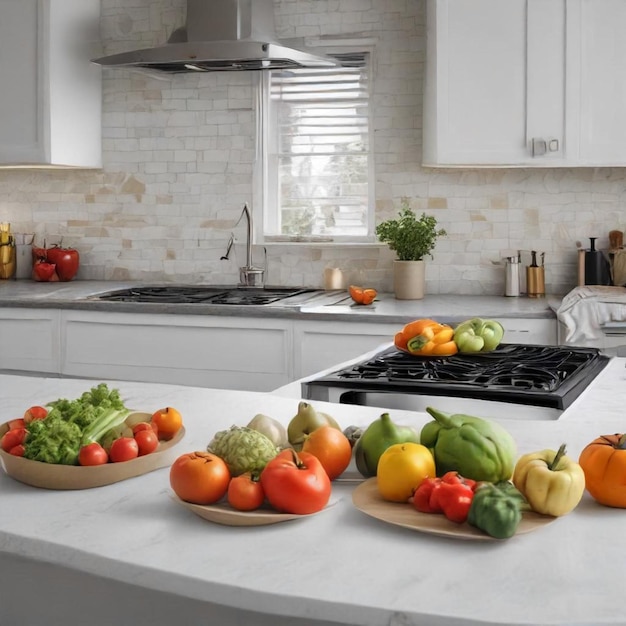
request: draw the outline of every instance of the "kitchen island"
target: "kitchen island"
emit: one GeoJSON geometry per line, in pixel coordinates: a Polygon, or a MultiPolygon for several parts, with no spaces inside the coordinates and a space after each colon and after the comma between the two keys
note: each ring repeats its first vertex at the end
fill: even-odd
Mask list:
{"type": "MultiPolygon", "coordinates": [[[[0,623],[6,626],[211,624],[257,626],[305,626],[346,624],[369,626],[512,624],[576,625],[626,624],[626,616],[620,602],[626,578],[626,561],[620,557],[626,511],[599,506],[586,494],[575,511],[529,534],[502,541],[476,541],[439,537],[393,526],[366,516],[350,503],[354,482],[335,482],[330,508],[316,515],[267,527],[235,528],[207,522],[173,501],[166,468],[136,478],[91,490],[49,491],[24,485],[0,473],[0,623]]],[[[298,399],[261,393],[107,380],[120,390],[128,406],[149,412],[168,405],[180,409],[185,421],[186,436],[178,445],[180,453],[204,448],[216,430],[247,422],[257,413],[266,413],[286,424],[296,412],[298,399]]],[[[556,421],[499,420],[516,439],[519,454],[567,443],[570,455],[577,458],[583,447],[598,435],[624,431],[625,359],[614,358],[570,408],[556,421]]],[[[2,422],[20,415],[27,406],[61,397],[76,397],[94,381],[2,375],[2,422]]],[[[318,403],[314,406],[333,415],[342,426],[367,424],[380,415],[380,408],[318,403]]],[[[392,411],[393,420],[419,428],[431,418],[422,412],[392,411]]]]}

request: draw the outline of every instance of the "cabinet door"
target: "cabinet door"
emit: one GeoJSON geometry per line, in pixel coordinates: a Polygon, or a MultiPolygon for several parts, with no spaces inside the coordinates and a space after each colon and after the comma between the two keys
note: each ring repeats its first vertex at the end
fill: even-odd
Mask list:
{"type": "Polygon", "coordinates": [[[231,317],[153,315],[72,311],[64,311],[63,318],[65,348],[62,366],[62,374],[77,376],[166,383],[256,391],[269,391],[287,383],[290,379],[291,329],[285,320],[271,320],[231,317]]]}
{"type": "Polygon", "coordinates": [[[505,329],[504,342],[509,343],[545,345],[558,345],[558,336],[557,322],[555,318],[535,319],[503,318],[505,319],[498,319],[505,329]]]}
{"type": "Polygon", "coordinates": [[[45,105],[45,93],[41,92],[39,82],[40,49],[38,44],[40,19],[39,0],[4,0],[0,5],[0,83],[2,87],[2,97],[0,97],[0,162],[36,162],[40,160],[44,136],[42,125],[43,121],[42,112],[45,105]]]}
{"type": "Polygon", "coordinates": [[[2,308],[0,312],[0,369],[21,372],[41,372],[58,374],[60,370],[60,356],[61,352],[60,335],[60,316],[58,311],[42,309],[2,308]]]}
{"type": "Polygon", "coordinates": [[[357,357],[382,345],[391,343],[398,328],[398,324],[374,324],[330,322],[300,322],[294,324],[294,375],[296,379],[311,375],[357,357]]]}
{"type": "Polygon", "coordinates": [[[424,165],[537,165],[555,162],[562,158],[564,123],[565,0],[474,0],[467,2],[444,0],[429,0],[427,20],[427,58],[424,112],[424,165]]]}
{"type": "MultiPolygon", "coordinates": [[[[568,39],[577,44],[568,58],[568,83],[571,87],[569,96],[574,104],[579,97],[579,127],[571,129],[575,138],[579,128],[579,145],[573,145],[579,150],[578,159],[581,165],[626,165],[626,37],[626,3],[622,0],[570,0],[568,7],[568,39]]],[[[577,121],[573,114],[572,125],[577,121]]],[[[576,113],[576,108],[572,105],[572,111],[576,113]]]]}
{"type": "Polygon", "coordinates": [[[100,0],[0,0],[0,82],[2,89],[0,100],[0,165],[101,167],[101,69],[89,61],[100,48],[99,33],[100,0]]]}

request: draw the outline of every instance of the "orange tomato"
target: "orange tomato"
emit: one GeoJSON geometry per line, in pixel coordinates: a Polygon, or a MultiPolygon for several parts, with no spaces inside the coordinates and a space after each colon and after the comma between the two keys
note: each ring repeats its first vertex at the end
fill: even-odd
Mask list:
{"type": "Polygon", "coordinates": [[[339,430],[331,426],[323,426],[316,429],[306,437],[301,451],[309,453],[318,458],[321,464],[328,475],[329,479],[333,480],[343,473],[350,463],[352,455],[352,449],[349,439],[339,430]]]}
{"type": "Polygon", "coordinates": [[[152,415],[151,420],[156,427],[158,436],[160,440],[168,440],[173,438],[178,432],[182,426],[183,422],[181,414],[175,409],[171,407],[167,407],[157,411],[152,415]]]}
{"type": "Polygon", "coordinates": [[[349,285],[349,293],[354,302],[358,304],[367,305],[371,304],[377,296],[377,290],[370,288],[364,288],[352,285],[349,285]]]}
{"type": "Polygon", "coordinates": [[[212,504],[223,498],[227,491],[231,476],[225,461],[212,453],[198,451],[184,454],[175,460],[170,469],[170,485],[180,499],[187,502],[203,505],[212,504]]]}
{"type": "Polygon", "coordinates": [[[264,491],[258,476],[254,476],[249,471],[236,477],[232,478],[229,484],[227,494],[227,499],[230,505],[237,510],[244,511],[250,511],[258,509],[263,503],[265,499],[264,491]]]}

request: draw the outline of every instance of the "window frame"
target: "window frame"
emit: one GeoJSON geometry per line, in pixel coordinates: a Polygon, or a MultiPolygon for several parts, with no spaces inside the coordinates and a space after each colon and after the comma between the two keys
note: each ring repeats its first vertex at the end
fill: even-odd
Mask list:
{"type": "Polygon", "coordinates": [[[256,131],[255,162],[253,180],[253,207],[255,207],[254,234],[255,244],[315,244],[328,245],[371,244],[377,242],[375,231],[375,183],[373,115],[372,99],[374,76],[374,51],[371,45],[325,45],[320,51],[327,55],[340,54],[363,54],[367,56],[368,84],[367,88],[368,108],[367,120],[368,126],[368,149],[366,153],[368,162],[367,221],[367,234],[359,236],[351,235],[316,235],[294,236],[267,234],[271,212],[268,207],[277,206],[276,199],[271,190],[269,182],[269,171],[270,147],[277,137],[270,137],[272,126],[270,120],[271,72],[259,72],[256,93],[256,131]]]}

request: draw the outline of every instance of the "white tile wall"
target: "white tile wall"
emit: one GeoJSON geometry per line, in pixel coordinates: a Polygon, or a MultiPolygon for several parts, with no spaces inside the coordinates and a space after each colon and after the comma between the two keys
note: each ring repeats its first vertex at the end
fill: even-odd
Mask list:
{"type": "MultiPolygon", "coordinates": [[[[215,283],[236,282],[246,254],[240,242],[228,262],[220,260],[243,203],[250,200],[255,131],[254,108],[254,73],[223,73],[159,78],[121,70],[103,71],[104,97],[103,117],[104,165],[103,171],[0,171],[0,221],[10,221],[15,232],[36,232],[38,240],[62,240],[80,249],[82,261],[79,279],[126,279],[215,283]]],[[[435,215],[449,235],[440,240],[427,267],[427,293],[503,294],[504,272],[499,263],[501,250],[536,249],[545,251],[547,291],[562,294],[575,285],[576,242],[597,235],[600,248],[607,245],[609,229],[626,229],[623,205],[626,174],[624,169],[426,171],[420,167],[425,0],[276,0],[276,24],[279,37],[289,39],[321,35],[364,36],[376,39],[373,103],[378,217],[394,216],[402,196],[410,197],[414,209],[435,215]]],[[[321,286],[324,267],[342,267],[348,280],[390,291],[392,253],[384,246],[358,247],[311,247],[291,245],[267,248],[268,280],[271,284],[321,286]]],[[[102,0],[103,54],[163,43],[173,29],[184,22],[184,0],[102,0]]],[[[263,251],[255,248],[255,262],[263,262],[263,251]]],[[[242,242],[245,234],[241,226],[236,232],[242,242]]]]}

